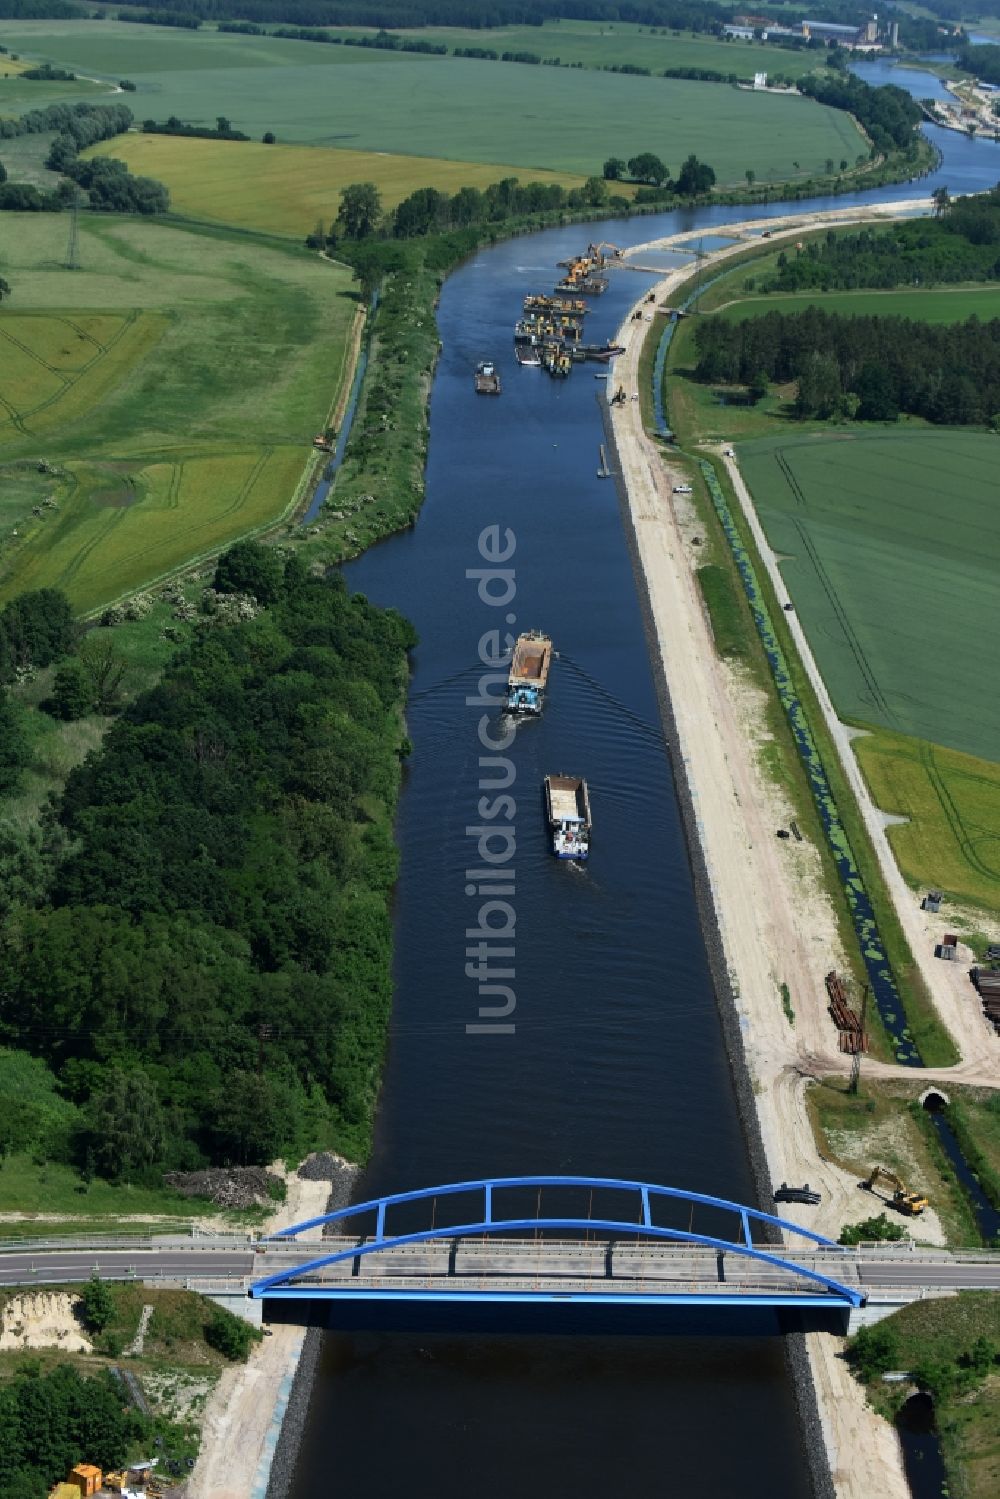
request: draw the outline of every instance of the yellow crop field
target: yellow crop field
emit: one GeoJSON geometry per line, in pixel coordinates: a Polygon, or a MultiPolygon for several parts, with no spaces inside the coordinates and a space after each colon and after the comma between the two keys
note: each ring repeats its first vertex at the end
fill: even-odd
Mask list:
{"type": "Polygon", "coordinates": [[[301,446],[271,448],[250,447],[172,461],[169,457],[128,462],[68,464],[69,490],[56,513],[44,512],[3,548],[13,566],[0,584],[0,599],[25,590],[47,586],[62,588],[78,611],[87,611],[222,545],[236,532],[243,533],[272,519],[293,494],[304,464],[301,446]]]}
{"type": "Polygon", "coordinates": [[[0,443],[8,436],[41,435],[88,411],[148,353],[166,330],[166,317],[139,313],[119,316],[32,313],[19,315],[5,312],[0,319],[0,443]]]}
{"type": "MultiPolygon", "coordinates": [[[[430,187],[452,194],[464,186],[483,188],[504,178],[560,184],[568,188],[583,186],[584,177],[533,168],[304,146],[258,144],[131,133],[93,148],[93,154],[104,154],[125,161],[132,173],[154,177],[168,186],[173,210],[190,217],[303,237],[321,219],[328,225],[338,209],[340,189],[355,182],[372,181],[380,190],[384,207],[392,208],[417,188],[430,187]]],[[[622,188],[626,196],[634,193],[634,188],[622,188]]]]}
{"type": "Polygon", "coordinates": [[[853,745],[877,806],[884,811],[909,818],[907,823],[888,827],[887,834],[904,876],[913,884],[940,888],[950,897],[995,910],[1000,904],[1000,765],[917,739],[882,731],[857,739],[853,745]]]}

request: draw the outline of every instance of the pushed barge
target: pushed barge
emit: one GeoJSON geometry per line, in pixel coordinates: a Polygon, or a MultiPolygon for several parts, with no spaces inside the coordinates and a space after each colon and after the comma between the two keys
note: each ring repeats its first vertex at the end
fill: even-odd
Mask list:
{"type": "Polygon", "coordinates": [[[499,374],[493,361],[482,361],[477,366],[474,379],[476,392],[483,394],[494,394],[499,395],[501,391],[501,383],[499,374]]]}
{"type": "Polygon", "coordinates": [[[547,816],[551,832],[553,853],[560,859],[587,860],[589,853],[591,826],[591,816],[588,787],[584,778],[561,775],[546,776],[543,783],[547,816]]]}
{"type": "Polygon", "coordinates": [[[521,634],[515,645],[508,681],[506,710],[511,713],[541,714],[552,654],[552,644],[550,639],[540,632],[533,631],[521,634]]]}

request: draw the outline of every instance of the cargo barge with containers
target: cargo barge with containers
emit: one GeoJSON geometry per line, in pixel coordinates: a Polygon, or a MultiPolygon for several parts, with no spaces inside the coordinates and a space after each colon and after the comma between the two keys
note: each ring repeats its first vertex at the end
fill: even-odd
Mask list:
{"type": "Polygon", "coordinates": [[[591,813],[588,786],[583,778],[560,774],[546,776],[543,783],[546,811],[552,843],[552,850],[557,858],[582,861],[589,857],[591,830],[591,813]]]}
{"type": "Polygon", "coordinates": [[[506,710],[510,713],[541,714],[552,656],[552,641],[541,632],[532,631],[520,635],[515,645],[508,680],[506,710]]]}

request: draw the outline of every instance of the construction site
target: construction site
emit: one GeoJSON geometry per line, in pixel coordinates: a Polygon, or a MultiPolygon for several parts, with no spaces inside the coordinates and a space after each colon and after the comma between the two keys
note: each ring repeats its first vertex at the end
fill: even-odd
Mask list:
{"type": "Polygon", "coordinates": [[[624,250],[608,242],[591,243],[584,254],[559,262],[559,266],[565,273],[558,282],[554,294],[528,293],[523,300],[523,315],[514,325],[515,356],[520,366],[544,368],[554,379],[567,378],[574,363],[589,361],[606,364],[625,349],[622,345],[609,342],[604,345],[584,342],[584,321],[590,305],[587,299],[602,295],[610,284],[605,271],[614,264],[624,262],[624,250]]]}
{"type": "Polygon", "coordinates": [[[159,1458],[135,1461],[123,1470],[104,1472],[98,1467],[89,1463],[78,1463],[69,1473],[67,1479],[55,1485],[49,1492],[49,1499],[112,1499],[113,1495],[125,1499],[164,1499],[169,1494],[178,1495],[178,1489],[158,1476],[159,1458]]]}

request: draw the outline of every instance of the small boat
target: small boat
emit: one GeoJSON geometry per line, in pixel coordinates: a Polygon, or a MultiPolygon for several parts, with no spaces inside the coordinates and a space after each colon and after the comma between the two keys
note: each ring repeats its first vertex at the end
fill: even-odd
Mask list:
{"type": "Polygon", "coordinates": [[[588,859],[591,829],[591,814],[587,782],[582,778],[560,774],[546,776],[543,782],[547,816],[552,839],[552,850],[557,858],[582,861],[588,859]]]}
{"type": "Polygon", "coordinates": [[[476,393],[501,394],[501,380],[493,361],[481,361],[477,366],[474,380],[476,393]]]}

